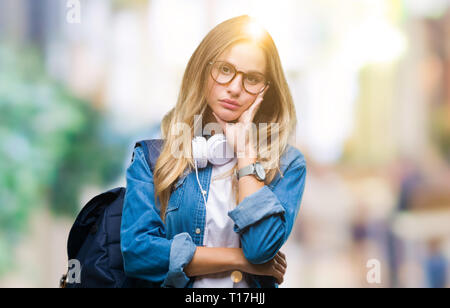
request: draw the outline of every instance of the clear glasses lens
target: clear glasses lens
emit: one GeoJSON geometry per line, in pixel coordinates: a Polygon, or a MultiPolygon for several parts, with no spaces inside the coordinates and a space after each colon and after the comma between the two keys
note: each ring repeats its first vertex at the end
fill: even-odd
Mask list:
{"type": "MultiPolygon", "coordinates": [[[[236,73],[235,68],[231,65],[225,62],[216,61],[213,65],[212,69],[211,74],[214,80],[220,84],[226,84],[231,81],[234,77],[236,73]]],[[[265,88],[266,82],[264,75],[257,73],[251,73],[249,74],[244,74],[244,86],[247,91],[253,94],[257,94],[261,92],[265,88]]]]}

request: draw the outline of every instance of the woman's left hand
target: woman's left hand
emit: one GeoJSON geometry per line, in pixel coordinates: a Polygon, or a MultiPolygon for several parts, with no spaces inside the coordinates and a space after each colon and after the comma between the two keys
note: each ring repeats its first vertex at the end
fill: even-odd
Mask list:
{"type": "Polygon", "coordinates": [[[213,112],[213,114],[219,124],[220,124],[223,131],[226,136],[228,144],[233,148],[235,153],[242,154],[251,154],[255,155],[256,151],[256,144],[252,144],[256,141],[256,136],[252,135],[257,132],[252,130],[254,116],[258,110],[269,87],[268,85],[265,90],[256,97],[255,101],[251,104],[249,108],[243,112],[236,123],[229,123],[224,121],[220,118],[213,112]]]}

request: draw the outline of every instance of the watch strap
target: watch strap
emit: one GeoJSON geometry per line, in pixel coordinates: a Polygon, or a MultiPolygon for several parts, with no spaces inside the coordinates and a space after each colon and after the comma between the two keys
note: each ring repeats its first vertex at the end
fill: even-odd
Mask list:
{"type": "Polygon", "coordinates": [[[255,163],[253,163],[251,164],[246,166],[237,171],[237,178],[238,180],[242,177],[249,175],[253,175],[254,174],[256,175],[255,163]]]}

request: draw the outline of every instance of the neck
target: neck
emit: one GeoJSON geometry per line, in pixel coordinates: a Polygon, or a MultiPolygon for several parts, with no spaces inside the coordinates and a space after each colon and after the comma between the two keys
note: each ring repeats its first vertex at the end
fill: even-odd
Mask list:
{"type": "Polygon", "coordinates": [[[212,115],[212,111],[209,106],[208,106],[205,111],[204,115],[203,116],[203,124],[202,122],[203,128],[206,124],[211,123],[217,123],[217,122],[213,114],[212,115]]]}
{"type": "MultiPolygon", "coordinates": [[[[208,106],[205,111],[203,118],[202,128],[203,126],[203,128],[209,123],[217,123],[217,121],[213,114],[212,115],[212,111],[209,106],[208,106]]],[[[215,130],[212,130],[211,132],[211,136],[212,136],[216,133],[215,130]]]]}

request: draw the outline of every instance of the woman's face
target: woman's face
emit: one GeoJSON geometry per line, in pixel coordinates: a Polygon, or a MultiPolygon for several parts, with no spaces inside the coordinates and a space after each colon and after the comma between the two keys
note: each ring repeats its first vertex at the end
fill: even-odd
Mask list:
{"type": "MultiPolygon", "coordinates": [[[[237,74],[233,80],[229,84],[222,85],[216,82],[209,73],[208,78],[208,86],[207,103],[212,110],[218,117],[227,122],[237,120],[244,111],[249,108],[256,98],[258,94],[250,94],[242,86],[243,74],[237,74]],[[231,106],[221,100],[231,100],[236,102],[237,106],[231,106]]],[[[265,75],[266,65],[265,56],[261,48],[252,43],[238,43],[220,55],[217,61],[224,61],[234,65],[237,71],[242,71],[245,73],[252,71],[256,71],[265,75]]]]}

